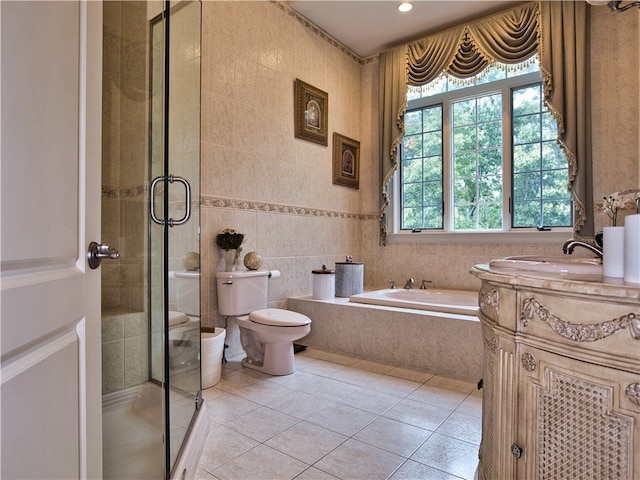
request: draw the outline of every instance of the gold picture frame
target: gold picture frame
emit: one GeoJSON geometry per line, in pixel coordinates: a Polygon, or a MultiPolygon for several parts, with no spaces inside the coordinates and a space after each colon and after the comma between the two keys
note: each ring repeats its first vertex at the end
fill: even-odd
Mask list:
{"type": "Polygon", "coordinates": [[[333,184],[341,185],[357,189],[359,189],[360,142],[340,134],[334,132],[333,137],[333,184]]]}
{"type": "Polygon", "coordinates": [[[296,79],[294,90],[295,137],[324,145],[328,145],[328,93],[321,90],[299,79],[296,79]]]}

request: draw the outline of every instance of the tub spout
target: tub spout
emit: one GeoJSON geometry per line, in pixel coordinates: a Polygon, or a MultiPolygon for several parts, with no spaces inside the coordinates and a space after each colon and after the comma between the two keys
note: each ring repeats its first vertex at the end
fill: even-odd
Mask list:
{"type": "Polygon", "coordinates": [[[411,289],[413,288],[414,280],[413,278],[409,278],[406,283],[404,287],[404,289],[411,289]]]}
{"type": "Polygon", "coordinates": [[[572,254],[575,247],[579,246],[585,248],[593,253],[602,259],[603,255],[602,249],[597,246],[591,244],[574,238],[571,238],[564,243],[563,248],[563,252],[566,254],[572,254]]]}

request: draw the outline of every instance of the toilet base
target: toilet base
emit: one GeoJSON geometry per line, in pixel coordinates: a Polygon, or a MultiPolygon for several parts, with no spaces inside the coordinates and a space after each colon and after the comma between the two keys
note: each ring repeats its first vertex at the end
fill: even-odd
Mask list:
{"type": "Polygon", "coordinates": [[[261,364],[253,361],[247,356],[241,362],[244,367],[256,370],[266,374],[280,376],[292,374],[295,370],[294,351],[293,343],[290,341],[282,343],[264,345],[264,360],[261,364]]]}

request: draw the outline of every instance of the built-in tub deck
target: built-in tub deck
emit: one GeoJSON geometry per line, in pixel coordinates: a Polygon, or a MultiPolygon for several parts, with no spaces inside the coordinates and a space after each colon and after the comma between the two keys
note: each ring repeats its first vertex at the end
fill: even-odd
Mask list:
{"type": "Polygon", "coordinates": [[[476,292],[455,290],[408,289],[382,289],[351,296],[348,300],[352,302],[411,309],[425,310],[433,312],[437,312],[476,316],[478,308],[478,297],[476,292]]]}
{"type": "MultiPolygon", "coordinates": [[[[482,377],[482,339],[480,323],[477,317],[477,292],[469,292],[437,290],[441,299],[447,297],[445,304],[450,305],[454,297],[460,305],[453,305],[456,312],[431,310],[413,304],[411,308],[374,304],[386,291],[397,292],[399,297],[414,297],[426,291],[410,290],[388,289],[367,293],[369,301],[362,304],[360,295],[356,300],[337,297],[330,300],[314,300],[311,295],[288,299],[288,308],[312,318],[311,333],[296,343],[329,351],[342,352],[368,359],[393,363],[401,366],[425,368],[434,372],[476,382],[482,377]]],[[[399,298],[399,303],[416,301],[412,298],[399,298]]]]}

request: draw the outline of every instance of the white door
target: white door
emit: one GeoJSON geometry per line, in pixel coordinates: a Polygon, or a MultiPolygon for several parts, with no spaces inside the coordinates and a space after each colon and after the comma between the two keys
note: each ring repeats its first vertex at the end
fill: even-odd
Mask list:
{"type": "Polygon", "coordinates": [[[1,35],[1,196],[0,353],[1,453],[0,478],[100,478],[102,466],[101,425],[100,270],[91,270],[87,264],[87,247],[92,240],[100,242],[102,3],[93,1],[1,2],[0,7],[1,35]]]}

